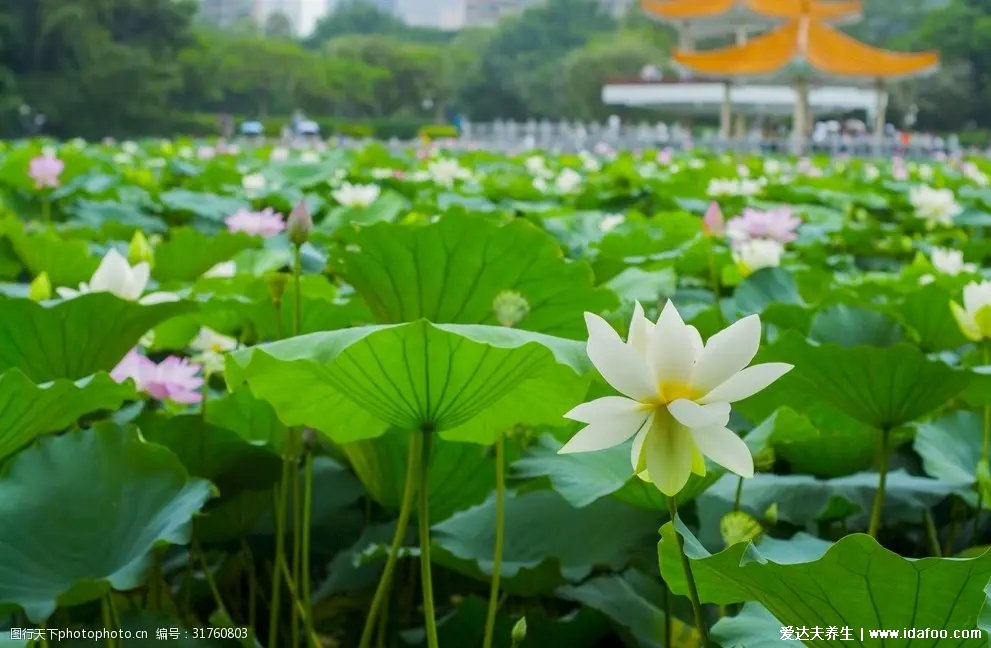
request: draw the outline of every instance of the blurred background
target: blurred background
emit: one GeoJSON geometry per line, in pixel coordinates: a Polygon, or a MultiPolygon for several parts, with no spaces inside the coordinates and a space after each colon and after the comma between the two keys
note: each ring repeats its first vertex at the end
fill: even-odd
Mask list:
{"type": "MultiPolygon", "coordinates": [[[[654,108],[603,104],[603,87],[611,80],[654,74],[671,77],[670,55],[678,37],[673,27],[651,19],[634,0],[8,0],[0,5],[0,136],[13,137],[38,134],[57,137],[227,136],[245,120],[258,120],[267,135],[276,136],[302,115],[319,125],[323,134],[410,139],[429,125],[457,129],[463,121],[523,120],[652,121],[672,117],[654,108]]],[[[889,122],[938,133],[956,133],[965,142],[985,146],[991,117],[991,0],[864,0],[863,19],[841,29],[869,44],[895,50],[940,50],[943,62],[936,73],[891,87],[889,122]]],[[[718,123],[717,113],[693,117],[698,124],[718,123]]]]}

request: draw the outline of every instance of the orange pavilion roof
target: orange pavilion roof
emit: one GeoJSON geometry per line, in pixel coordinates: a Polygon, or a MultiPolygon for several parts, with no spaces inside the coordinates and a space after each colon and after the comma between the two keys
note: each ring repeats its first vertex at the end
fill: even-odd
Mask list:
{"type": "Polygon", "coordinates": [[[753,39],[743,45],[704,52],[688,52],[676,51],[673,58],[676,63],[703,75],[720,76],[758,76],[776,73],[795,62],[805,62],[820,73],[833,76],[873,78],[896,78],[916,75],[933,69],[939,65],[939,53],[901,53],[879,49],[862,43],[814,18],[794,20],[771,32],[753,39]]]}
{"type": "MultiPolygon", "coordinates": [[[[803,0],[641,0],[641,8],[647,13],[657,18],[668,21],[710,20],[715,19],[748,16],[755,18],[795,20],[804,14],[803,0]]],[[[810,3],[809,15],[816,19],[831,21],[859,16],[862,8],[861,0],[816,0],[810,3]]]]}

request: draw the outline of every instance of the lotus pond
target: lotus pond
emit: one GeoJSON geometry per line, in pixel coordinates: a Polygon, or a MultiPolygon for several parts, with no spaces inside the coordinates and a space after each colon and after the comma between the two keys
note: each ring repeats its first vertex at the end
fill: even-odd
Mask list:
{"type": "Polygon", "coordinates": [[[480,151],[290,148],[193,142],[55,143],[4,143],[0,159],[0,645],[212,645],[342,647],[630,647],[925,646],[987,646],[991,527],[991,235],[991,168],[981,161],[746,158],[660,151],[501,155],[480,151]]]}

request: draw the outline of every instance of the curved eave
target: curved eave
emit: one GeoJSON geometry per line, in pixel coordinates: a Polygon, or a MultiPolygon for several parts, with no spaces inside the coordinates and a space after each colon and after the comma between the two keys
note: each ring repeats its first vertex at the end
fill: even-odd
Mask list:
{"type": "Polygon", "coordinates": [[[802,0],[746,0],[748,8],[755,14],[782,20],[798,20],[806,15],[814,21],[820,21],[835,24],[845,24],[859,21],[862,17],[862,0],[819,0],[810,3],[808,13],[802,0]]]}
{"type": "Polygon", "coordinates": [[[676,64],[705,77],[766,78],[784,71],[793,64],[806,64],[813,69],[807,76],[828,79],[887,79],[894,80],[923,75],[938,68],[940,59],[936,52],[904,53],[887,51],[864,44],[825,24],[812,22],[808,26],[807,43],[805,47],[800,46],[801,36],[799,22],[795,21],[742,45],[704,52],[685,52],[676,50],[672,58],[676,64]]]}

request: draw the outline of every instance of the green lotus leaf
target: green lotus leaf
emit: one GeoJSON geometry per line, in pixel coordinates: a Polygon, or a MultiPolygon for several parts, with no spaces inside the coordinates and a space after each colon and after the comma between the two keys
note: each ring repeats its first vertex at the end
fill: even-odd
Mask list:
{"type": "Polygon", "coordinates": [[[104,425],[43,440],[15,457],[0,471],[0,562],[0,603],[18,604],[33,622],[45,621],[58,605],[72,605],[96,599],[109,589],[130,590],[142,584],[153,547],[163,544],[183,544],[188,541],[191,519],[212,494],[208,482],[191,478],[176,457],[167,449],[146,442],[133,430],[104,425]]]}
{"type": "Polygon", "coordinates": [[[476,324],[498,324],[496,299],[506,291],[520,295],[527,306],[512,324],[519,328],[571,338],[583,338],[587,335],[582,315],[584,311],[602,312],[618,305],[615,297],[609,290],[594,287],[591,271],[586,263],[565,261],[556,240],[527,221],[517,220],[501,226],[489,219],[473,216],[446,217],[428,226],[381,224],[362,229],[355,238],[356,250],[343,254],[343,274],[368,304],[378,322],[391,323],[410,321],[422,318],[437,322],[476,324]]]}
{"type": "Polygon", "coordinates": [[[177,456],[192,476],[209,480],[217,487],[224,498],[243,490],[260,490],[270,486],[278,480],[282,462],[272,448],[262,444],[248,442],[234,431],[204,422],[200,414],[188,414],[170,417],[155,414],[141,417],[138,424],[145,438],[150,442],[165,446],[177,456]]]}
{"type": "Polygon", "coordinates": [[[171,317],[191,311],[195,306],[186,302],[172,302],[148,305],[126,301],[108,293],[90,293],[69,300],[40,303],[24,299],[0,299],[0,372],[17,367],[35,382],[42,382],[60,378],[79,379],[101,371],[110,371],[149,329],[171,317]]]}
{"type": "Polygon", "coordinates": [[[187,227],[172,229],[168,240],[155,247],[155,264],[152,275],[160,282],[193,281],[218,263],[229,260],[240,251],[261,245],[259,239],[243,233],[221,232],[209,235],[187,227]]]}
{"type": "MultiPolygon", "coordinates": [[[[654,485],[646,483],[634,476],[630,460],[630,442],[597,452],[560,455],[556,453],[563,444],[544,434],[526,456],[513,463],[512,467],[514,476],[529,479],[548,478],[552,488],[573,506],[577,508],[585,507],[599,499],[611,495],[628,504],[656,511],[666,506],[666,500],[654,485]]],[[[686,486],[678,495],[678,501],[682,503],[691,501],[715,482],[725,471],[710,463],[705,477],[692,476],[686,486]]]]}
{"type": "Polygon", "coordinates": [[[216,223],[242,209],[249,209],[252,205],[247,201],[242,199],[219,195],[215,193],[191,191],[186,189],[172,189],[162,193],[159,198],[167,214],[172,213],[197,216],[211,223],[216,223]]]}
{"type": "MultiPolygon", "coordinates": [[[[429,482],[430,514],[432,521],[441,521],[457,511],[482,502],[491,491],[495,480],[495,461],[489,449],[475,444],[451,443],[439,443],[432,446],[429,482]]],[[[392,507],[398,507],[403,493],[409,444],[409,434],[391,433],[375,438],[346,444],[340,447],[347,457],[352,469],[364,485],[369,495],[381,504],[392,507]]]]}
{"type": "MultiPolygon", "coordinates": [[[[635,645],[644,648],[669,648],[664,644],[665,630],[665,617],[662,609],[665,593],[660,583],[638,571],[631,569],[622,573],[596,576],[578,585],[566,585],[557,589],[555,594],[561,598],[574,601],[601,612],[611,619],[621,630],[622,635],[630,637],[626,645],[635,645]]],[[[677,617],[671,616],[673,648],[693,648],[699,644],[693,625],[681,622],[677,617]]]]}
{"type": "Polygon", "coordinates": [[[106,374],[101,373],[75,381],[61,379],[37,385],[18,369],[9,369],[0,375],[0,461],[42,434],[59,431],[72,424],[85,414],[101,410],[112,410],[117,408],[126,400],[135,396],[132,385],[117,383],[106,374]]]}
{"type": "Polygon", "coordinates": [[[381,435],[389,425],[402,429],[430,429],[449,439],[488,443],[512,424],[562,424],[561,415],[581,399],[588,385],[581,375],[588,366],[581,343],[517,329],[476,325],[433,324],[422,320],[406,324],[370,326],[311,334],[231,353],[226,364],[229,385],[248,384],[255,395],[271,403],[286,425],[309,425],[340,443],[381,435]]]}
{"type": "MultiPolygon", "coordinates": [[[[583,581],[597,566],[619,570],[626,566],[634,552],[643,546],[644,537],[656,531],[659,514],[607,500],[601,500],[581,509],[572,508],[560,495],[552,491],[535,491],[521,494],[509,492],[505,500],[505,545],[501,573],[510,579],[524,571],[535,570],[550,561],[555,565],[552,571],[572,582],[583,581]]],[[[495,500],[490,496],[484,503],[461,512],[433,527],[433,542],[458,559],[471,562],[482,574],[491,574],[495,529],[495,500]]]]}
{"type": "Polygon", "coordinates": [[[766,417],[777,404],[792,403],[799,412],[823,403],[830,405],[864,424],[881,429],[890,429],[912,421],[943,405],[963,390],[971,379],[969,373],[953,369],[941,362],[929,359],[916,347],[903,343],[885,347],[857,346],[847,347],[831,344],[815,345],[789,330],[759,355],[761,361],[781,361],[793,364],[796,368],[770,387],[751,399],[741,409],[748,413],[760,412],[766,417]]]}
{"type": "Polygon", "coordinates": [[[782,641],[780,632],[782,625],[769,611],[760,604],[752,602],[746,602],[739,613],[731,617],[722,617],[711,628],[710,636],[724,648],[780,648],[782,641]]]}
{"type": "Polygon", "coordinates": [[[948,305],[956,296],[934,283],[920,288],[915,288],[898,306],[896,312],[918,339],[920,346],[927,351],[937,351],[958,348],[967,342],[948,305]]]}
{"type": "Polygon", "coordinates": [[[751,434],[766,434],[768,445],[773,448],[777,459],[786,462],[793,473],[809,474],[825,478],[845,475],[869,468],[874,460],[877,444],[877,431],[840,415],[836,415],[824,408],[814,413],[813,417],[800,414],[788,407],[780,407],[751,434]]]}
{"type": "Polygon", "coordinates": [[[16,256],[33,278],[42,272],[46,272],[54,285],[75,287],[81,282],[88,281],[99,264],[99,259],[91,256],[88,242],[81,240],[64,240],[53,230],[27,231],[22,223],[14,219],[8,219],[0,222],[0,234],[4,235],[16,256]]]}
{"type": "MultiPolygon", "coordinates": [[[[744,481],[741,493],[741,507],[759,518],[772,506],[776,506],[778,519],[800,527],[823,520],[839,518],[850,518],[850,525],[865,524],[876,492],[878,476],[870,471],[831,479],[818,479],[805,475],[760,474],[744,481]]],[[[883,518],[890,523],[918,523],[923,510],[934,507],[957,490],[953,485],[940,480],[911,475],[900,469],[888,473],[883,518]]],[[[715,532],[723,515],[732,510],[739,479],[732,475],[728,475],[719,480],[700,497],[698,505],[700,526],[713,534],[703,538],[706,542],[718,536],[715,532]]]]}
{"type": "MultiPolygon", "coordinates": [[[[711,555],[679,520],[677,530],[683,537],[702,602],[725,604],[754,600],[767,608],[785,626],[852,628],[855,638],[860,640],[860,630],[913,628],[964,629],[975,628],[986,597],[984,590],[991,575],[991,551],[973,559],[904,558],[880,546],[875,540],[864,534],[849,535],[832,544],[802,533],[788,541],[767,538],[758,545],[742,543],[711,555]]],[[[675,525],[669,522],[662,527],[658,550],[662,574],[672,590],[680,594],[688,593],[675,534],[675,525]]],[[[884,645],[892,647],[937,646],[932,638],[923,640],[903,639],[884,641],[884,645]]],[[[851,642],[840,639],[804,640],[804,645],[825,648],[846,646],[851,642]]]]}
{"type": "Polygon", "coordinates": [[[904,339],[904,332],[898,322],[884,313],[854,306],[837,305],[818,312],[813,319],[809,337],[815,341],[848,347],[860,345],[883,347],[892,345],[904,339]]]}
{"type": "Polygon", "coordinates": [[[925,472],[931,476],[952,484],[971,485],[977,482],[976,469],[982,453],[982,417],[974,412],[958,411],[944,417],[916,425],[914,448],[922,459],[925,472]]]}

